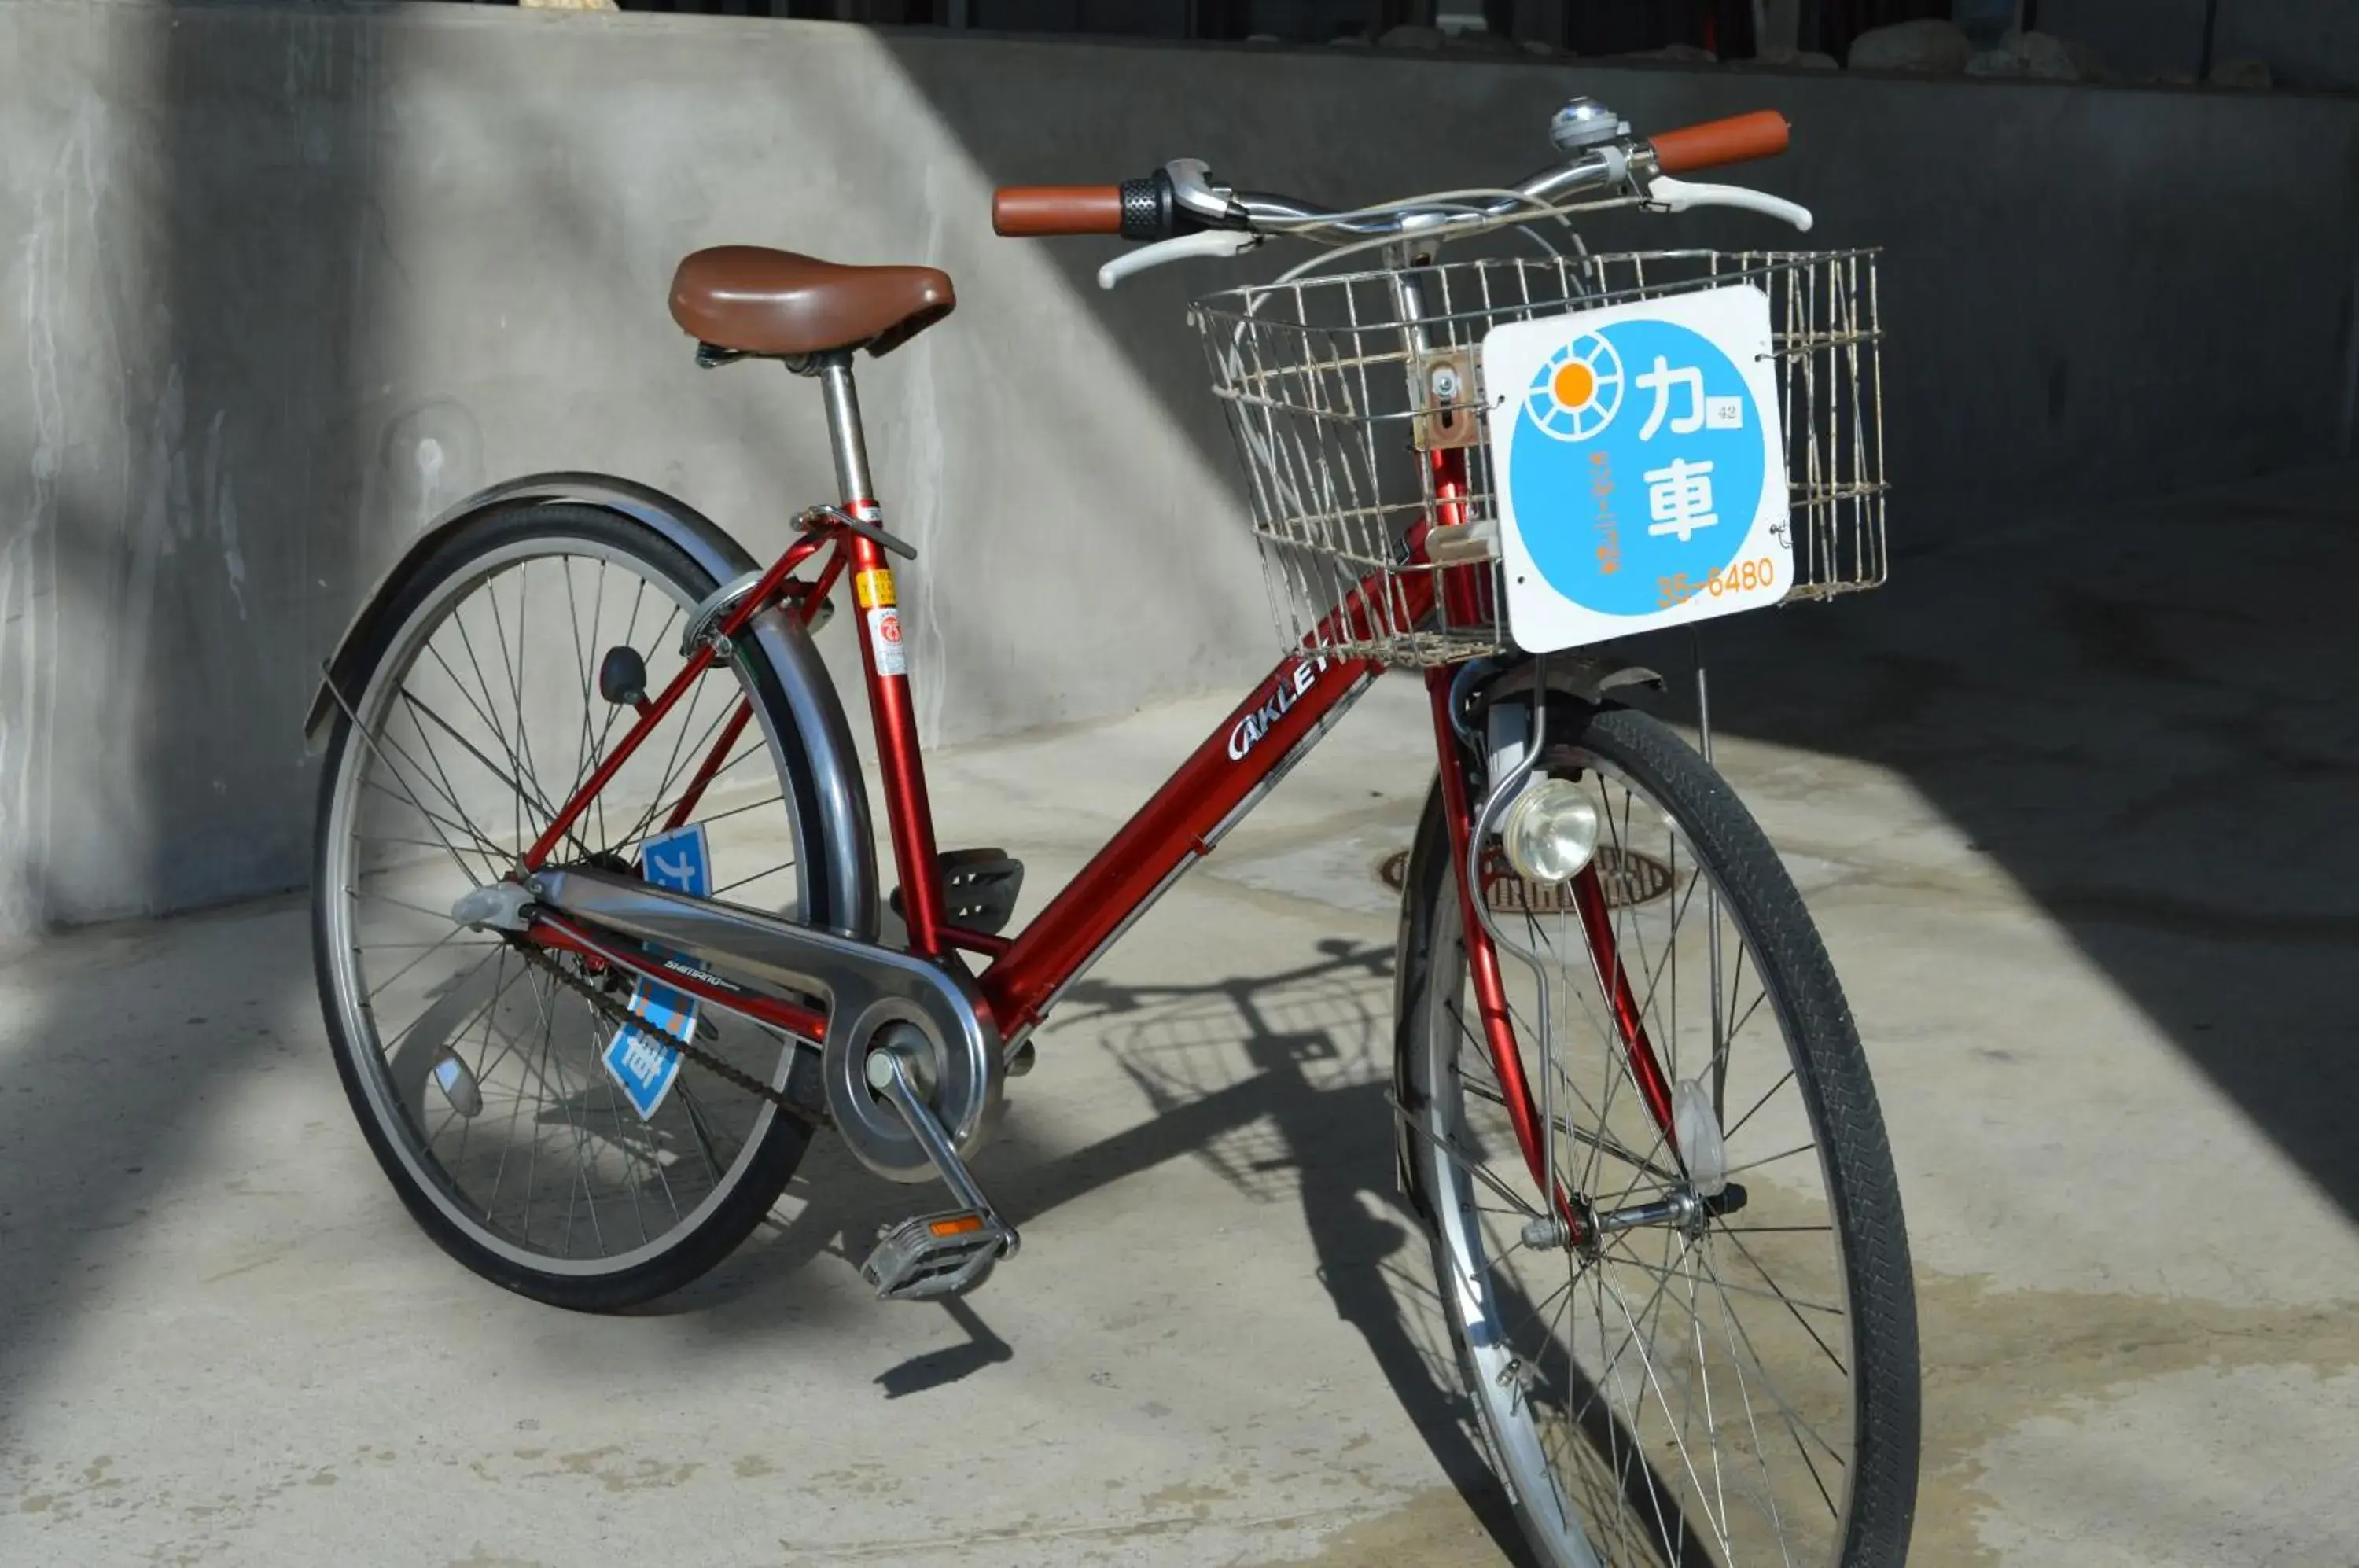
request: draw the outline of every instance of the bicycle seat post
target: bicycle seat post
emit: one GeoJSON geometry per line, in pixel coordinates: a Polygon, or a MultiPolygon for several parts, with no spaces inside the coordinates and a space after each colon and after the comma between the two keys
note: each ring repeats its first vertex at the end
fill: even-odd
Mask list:
{"type": "MultiPolygon", "coordinates": [[[[937,849],[909,684],[893,575],[882,548],[865,535],[851,535],[845,539],[852,560],[861,657],[865,670],[910,952],[929,957],[940,953],[944,920],[937,849]]],[[[881,525],[883,516],[875,497],[849,350],[820,354],[814,371],[822,392],[842,510],[867,524],[881,525]]]]}
{"type": "Polygon", "coordinates": [[[852,366],[852,354],[841,351],[821,356],[816,373],[821,387],[842,504],[853,515],[873,522],[876,507],[852,366]]]}

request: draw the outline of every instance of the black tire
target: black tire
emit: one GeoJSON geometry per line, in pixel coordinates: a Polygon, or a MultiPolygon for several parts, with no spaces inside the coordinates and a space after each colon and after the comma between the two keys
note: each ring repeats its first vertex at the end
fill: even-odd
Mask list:
{"type": "MultiPolygon", "coordinates": [[[[416,982],[429,1002],[407,1029],[379,1044],[375,999],[390,985],[412,984],[402,972],[366,990],[362,945],[353,939],[364,897],[353,889],[371,877],[440,881],[445,887],[496,878],[496,854],[469,844],[464,834],[472,797],[498,795],[500,770],[509,768],[513,834],[492,826],[495,850],[529,840],[549,815],[514,779],[526,778],[535,737],[554,733],[560,745],[572,743],[571,722],[546,729],[535,681],[549,684],[526,649],[527,598],[534,583],[561,573],[582,681],[580,754],[597,756],[599,714],[588,689],[603,640],[596,614],[583,643],[582,600],[595,597],[600,612],[630,583],[609,584],[609,568],[642,574],[623,642],[645,642],[648,664],[677,659],[678,621],[660,636],[639,632],[649,584],[676,609],[701,601],[717,587],[711,575],[650,528],[595,507],[538,505],[494,513],[454,529],[393,589],[352,665],[345,695],[353,707],[337,713],[325,752],[315,838],[312,943],[324,1017],[343,1088],[373,1152],[415,1221],[446,1253],[502,1288],[560,1307],[589,1312],[615,1312],[658,1298],[701,1276],[731,1253],[763,1218],[794,1173],[813,1135],[811,1124],[683,1063],[666,1102],[634,1131],[621,1108],[604,1117],[592,1070],[566,1064],[613,1029],[579,994],[527,960],[516,943],[493,939],[484,956],[500,964],[484,1011],[483,1079],[469,1076],[458,1094],[443,1090],[444,1124],[462,1119],[455,1161],[427,1127],[432,1092],[409,1056],[426,1016],[483,981],[483,960],[442,992],[416,982]],[[569,1186],[563,1243],[553,1242],[548,1214],[536,1222],[533,1206],[541,1149],[563,1135],[540,1136],[558,1089],[596,1247],[607,1246],[590,1184],[592,1164],[624,1163],[641,1246],[629,1247],[623,1214],[611,1215],[619,1251],[607,1258],[578,1255],[575,1192],[569,1186]],[[467,1141],[485,1108],[486,1080],[513,1062],[514,1076],[543,1096],[530,1121],[523,1118],[526,1089],[517,1089],[490,1196],[466,1190],[453,1165],[467,1169],[467,1141]],[[489,593],[496,626],[501,583],[513,576],[516,599],[516,670],[474,669],[479,704],[446,647],[445,629],[456,626],[472,659],[485,631],[478,593],[489,593]],[[450,865],[423,846],[404,862],[368,866],[361,824],[372,810],[412,816],[417,843],[440,842],[450,865]],[[503,1010],[516,1011],[511,962],[531,995],[540,1021],[539,1061],[528,1062],[531,1041],[506,1038],[501,1056],[488,1059],[503,1010]],[[516,1147],[531,1146],[520,1222],[494,1218],[516,1147]],[[399,695],[431,676],[429,652],[451,679],[439,704],[399,695]],[[647,1227],[646,1193],[658,1191],[652,1171],[674,1220],[657,1236],[647,1227]],[[439,726],[474,729],[473,756],[463,739],[427,762],[439,726]],[[689,1160],[667,1154],[693,1145],[711,1180],[699,1198],[689,1160]],[[512,735],[500,725],[499,701],[513,689],[517,707],[512,735]],[[598,562],[596,585],[577,595],[577,562],[598,562]],[[405,746],[396,706],[406,709],[412,734],[405,746]],[[352,714],[370,720],[375,741],[362,738],[352,714]],[[629,1169],[632,1138],[645,1170],[629,1169]],[[679,1188],[689,1188],[691,1204],[682,1212],[679,1188]],[[469,1088],[477,1109],[459,1109],[469,1088]],[[463,614],[476,605],[472,637],[463,614]],[[702,1105],[706,1093],[731,1114],[702,1105]]],[[[729,674],[710,673],[675,711],[681,733],[672,753],[696,755],[687,743],[707,700],[731,706],[740,689],[753,699],[757,720],[731,753],[733,777],[777,772],[778,800],[741,813],[734,844],[783,836],[797,851],[781,870],[795,866],[818,815],[812,775],[777,675],[754,649],[741,646],[729,674]]],[[[766,1081],[806,1097],[816,1092],[816,1050],[725,1016],[707,1021],[708,1045],[766,1081]]],[[[827,887],[796,869],[792,897],[769,901],[808,921],[832,922],[827,887]]],[[[419,926],[419,940],[388,946],[425,947],[440,898],[390,899],[419,926]]],[[[447,1030],[440,1020],[423,1034],[467,1042],[473,1021],[447,1030]]],[[[561,801],[571,789],[561,778],[538,794],[561,801]]],[[[659,730],[641,754],[652,759],[668,742],[659,730]]],[[[556,627],[554,607],[545,596],[546,622],[556,627]]],[[[651,670],[650,690],[661,690],[663,676],[651,670]]],[[[450,938],[474,937],[451,923],[450,938]]]]}
{"type": "MultiPolygon", "coordinates": [[[[1599,1297],[1599,1313],[1611,1325],[1606,1295],[1630,1321],[1625,1345],[1607,1356],[1611,1335],[1600,1333],[1593,1351],[1576,1345],[1579,1322],[1567,1334],[1560,1365],[1526,1360],[1518,1340],[1538,1338],[1527,1319],[1522,1329],[1510,1326],[1516,1312],[1539,1316],[1538,1295],[1507,1279],[1521,1244],[1488,1245],[1482,1205],[1506,1207],[1471,1177],[1475,1163],[1538,1192],[1517,1150],[1481,1148],[1478,1123],[1487,1112],[1480,1038],[1465,1025],[1460,906],[1438,787],[1420,828],[1407,877],[1399,951],[1397,1091],[1404,1110],[1402,1172],[1431,1242],[1440,1301],[1477,1424],[1539,1560],[1551,1564],[1582,1562],[1576,1535],[1603,1563],[1720,1563],[1734,1552],[1728,1543],[1766,1512],[1788,1551],[1788,1515],[1799,1529],[1816,1504],[1778,1508],[1783,1482],[1771,1476],[1768,1456],[1779,1444],[1726,1417],[1727,1432],[1712,1431],[1761,1457],[1761,1492],[1771,1501],[1748,1512],[1734,1509],[1724,1494],[1716,1519],[1706,1497],[1700,1522],[1678,1470],[1696,1478],[1693,1491],[1705,1493],[1704,1473],[1684,1437],[1671,1436],[1680,1465],[1649,1457],[1673,1452],[1640,1427],[1658,1407],[1660,1425],[1692,1432],[1694,1386],[1701,1380],[1710,1407],[1711,1291],[1697,1295],[1694,1282],[1708,1274],[1725,1315],[1734,1300],[1708,1256],[1734,1258],[1731,1215],[1698,1222],[1691,1239],[1666,1242],[1677,1262],[1654,1269],[1633,1252],[1640,1280],[1658,1275],[1658,1296],[1682,1274],[1690,1296],[1706,1303],[1689,1324],[1651,1303],[1632,1314],[1629,1296],[1607,1282],[1623,1265],[1614,1253],[1625,1237],[1655,1235],[1636,1228],[1602,1244],[1596,1258],[1582,1264],[1578,1248],[1563,1247],[1568,1306],[1552,1310],[1576,1319],[1584,1290],[1599,1297]],[[1657,1313],[1701,1347],[1683,1380],[1669,1353],[1680,1347],[1640,1321],[1657,1313]],[[1638,1423],[1618,1414],[1606,1386],[1617,1376],[1654,1388],[1637,1395],[1638,1423]],[[1516,1391],[1495,1400],[1485,1390],[1512,1375],[1516,1391]],[[1676,1384],[1690,1402],[1676,1419],[1669,1391],[1676,1384]],[[1531,1386],[1543,1378],[1561,1381],[1561,1396],[1531,1386]],[[1560,1432],[1560,1458],[1549,1458],[1547,1434],[1560,1432]]],[[[1712,969],[1709,1060],[1723,1084],[1754,1011],[1737,1019],[1745,964],[1756,965],[1759,988],[1787,1048],[1793,1089],[1819,1152],[1829,1226],[1838,1257],[1830,1279],[1839,1276],[1847,1313],[1847,1356],[1824,1344],[1828,1363],[1847,1367],[1852,1392],[1845,1488],[1826,1498],[1831,1517],[1821,1550],[1791,1561],[1838,1563],[1842,1568],[1897,1568],[1905,1561],[1914,1512],[1919,1443],[1919,1373],[1910,1264],[1896,1174],[1861,1043],[1837,979],[1801,898],[1756,823],[1714,770],[1658,721],[1629,711],[1551,703],[1545,764],[1548,772],[1591,781],[1584,788],[1626,787],[1631,800],[1651,800],[1685,845],[1690,861],[1689,902],[1697,887],[1718,889],[1702,902],[1743,943],[1724,1022],[1720,996],[1723,970],[1712,969]]],[[[1608,1083],[1593,1127],[1593,1146],[1581,1149],[1593,1180],[1621,1178],[1609,1141],[1627,1155],[1666,1166],[1659,1143],[1643,1151],[1605,1125],[1615,1105],[1608,1083]]],[[[1767,1172],[1749,1173],[1757,1214],[1788,1201],[1767,1172]]],[[[1804,1225],[1764,1226],[1783,1235],[1756,1235],[1753,1246],[1790,1243],[1801,1258],[1809,1245],[1804,1225]]],[[[1793,1450],[1806,1457],[1815,1447],[1802,1433],[1822,1434],[1788,1407],[1793,1450]]],[[[1648,993],[1650,1028],[1661,1039],[1662,1017],[1654,1007],[1664,968],[1676,961],[1657,958],[1648,993]]],[[[1728,1332],[1728,1360],[1759,1359],[1758,1343],[1728,1332]]],[[[1734,1096],[1712,1093],[1715,1122],[1734,1135],[1752,1130],[1729,1126],[1734,1096]]],[[[1786,1314],[1811,1329],[1819,1302],[1784,1301],[1786,1314]]],[[[1599,1108],[1578,1094],[1558,1105],[1566,1124],[1599,1108]]],[[[1688,939],[1677,933],[1682,915],[1658,911],[1651,919],[1669,918],[1674,934],[1661,945],[1667,955],[1688,939]]],[[[1532,1254],[1544,1280],[1553,1280],[1555,1247],[1532,1254]]],[[[1807,1347],[1799,1356],[1818,1384],[1832,1378],[1807,1347]]],[[[1520,1021],[1521,1053],[1528,1073],[1532,1019],[1520,1021]]],[[[1539,950],[1536,920],[1512,934],[1539,950]]],[[[1549,1156],[1561,1181],[1581,1174],[1570,1161],[1557,1167],[1552,1138],[1549,1156]]],[[[1778,1182],[1798,1181],[1794,1161],[1777,1167],[1778,1182]]],[[[1645,1197],[1648,1178],[1633,1172],[1628,1190],[1645,1197]]],[[[1570,1157],[1580,1135],[1565,1127],[1561,1141],[1570,1157]]],[[[1723,1165],[1744,1170],[1734,1141],[1723,1165]]],[[[1782,1300],[1787,1290],[1746,1251],[1782,1300]]],[[[1734,1402],[1724,1377],[1720,1390],[1723,1410],[1734,1402]]],[[[1549,1062],[1571,1049],[1551,1040],[1549,1062]]],[[[1709,1475],[1722,1479],[1717,1445],[1709,1475]]],[[[1527,888],[1527,909],[1546,901],[1527,888]]]]}

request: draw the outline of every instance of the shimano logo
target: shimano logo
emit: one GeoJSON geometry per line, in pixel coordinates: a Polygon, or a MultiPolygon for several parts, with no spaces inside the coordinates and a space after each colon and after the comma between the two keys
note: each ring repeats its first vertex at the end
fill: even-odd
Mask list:
{"type": "Polygon", "coordinates": [[[735,989],[716,976],[675,960],[667,958],[662,964],[665,969],[686,976],[716,988],[735,989]]]}
{"type": "Polygon", "coordinates": [[[1312,685],[1328,666],[1324,658],[1299,662],[1288,672],[1280,673],[1271,695],[1253,711],[1242,717],[1230,732],[1226,753],[1232,760],[1242,760],[1312,685]]]}

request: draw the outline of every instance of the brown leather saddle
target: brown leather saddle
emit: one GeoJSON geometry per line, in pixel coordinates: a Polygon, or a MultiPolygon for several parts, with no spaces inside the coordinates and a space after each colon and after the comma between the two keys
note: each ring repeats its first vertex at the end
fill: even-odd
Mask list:
{"type": "Polygon", "coordinates": [[[671,285],[670,310],[679,326],[701,343],[731,354],[800,356],[866,347],[872,354],[884,354],[950,313],[956,302],[951,278],[938,268],[908,266],[843,266],[790,252],[751,246],[723,246],[694,252],[680,263],[671,285]]]}

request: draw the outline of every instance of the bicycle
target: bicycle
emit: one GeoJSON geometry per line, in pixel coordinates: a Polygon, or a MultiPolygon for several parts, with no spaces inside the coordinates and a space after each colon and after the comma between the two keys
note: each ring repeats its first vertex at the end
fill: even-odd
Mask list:
{"type": "Polygon", "coordinates": [[[1388,666],[1424,672],[1439,766],[1406,868],[1397,962],[1393,1138],[1475,1425],[1543,1562],[1902,1562],[1915,1502],[1919,1395],[1913,1299],[1897,1181],[1857,1033],[1810,915],[1760,830],[1701,755],[1626,701],[1658,680],[1560,622],[1675,619],[1875,585],[1885,572],[1873,253],[1589,253],[1571,220],[1607,207],[1739,206],[1809,226],[1791,202],[1678,175],[1784,150],[1786,122],[1766,113],[1641,139],[1603,105],[1576,99],[1551,125],[1560,160],[1515,186],[1437,193],[1342,212],[1222,185],[1192,159],[1118,186],[1002,189],[994,226],[1011,237],[1101,234],[1147,243],[1101,270],[1105,287],[1147,267],[1295,238],[1328,250],[1274,281],[1207,297],[1191,312],[1244,459],[1285,657],[1071,883],[1010,935],[1023,866],[1001,850],[936,846],[890,560],[913,553],[885,528],[870,478],[853,371],[951,312],[951,279],[925,267],[850,267],[750,246],[697,252],[680,265],[670,303],[706,366],[766,356],[820,386],[839,497],[800,514],[795,542],[766,567],[685,503],[602,475],[541,474],[474,495],[422,532],[361,607],[331,659],[306,731],[325,751],[314,870],[315,966],[340,1076],[372,1149],[418,1224],[453,1258],[497,1285],[564,1308],[612,1312],[679,1288],[723,1258],[770,1208],[821,1127],[888,1181],[944,1183],[953,1205],[886,1228],[862,1270],[885,1299],[926,1299],[975,1289],[1019,1244],[969,1166],[1067,988],[1308,751],[1388,666]],[[848,579],[897,888],[880,898],[867,789],[846,715],[810,639],[848,579]],[[1647,361],[1645,325],[1715,310],[1759,321],[1752,363],[1647,361]],[[1668,430],[1708,454],[1647,472],[1647,517],[1615,513],[1610,471],[1668,430]],[[1581,527],[1542,515],[1516,451],[1582,474],[1581,527]],[[1494,234],[1538,252],[1443,262],[1439,246],[1494,234]],[[1758,468],[1750,533],[1714,511],[1758,468]],[[1691,561],[1722,564],[1646,587],[1648,565],[1691,561]],[[1527,381],[1502,368],[1555,343],[1527,381]]]}

